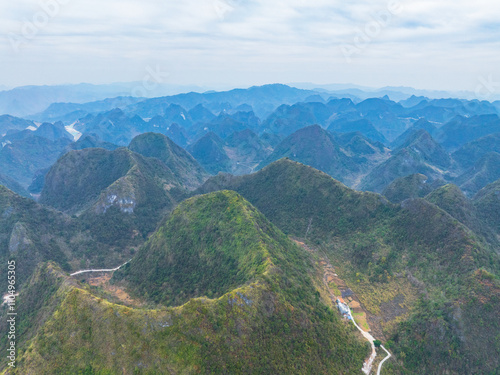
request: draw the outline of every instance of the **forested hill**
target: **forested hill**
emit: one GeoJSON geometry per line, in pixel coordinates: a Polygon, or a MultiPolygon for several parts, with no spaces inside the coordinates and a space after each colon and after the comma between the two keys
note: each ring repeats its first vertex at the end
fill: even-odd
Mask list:
{"type": "Polygon", "coordinates": [[[500,308],[500,284],[497,277],[500,267],[500,256],[498,249],[442,209],[424,199],[409,199],[396,206],[377,194],[353,191],[322,172],[289,160],[283,159],[252,175],[237,177],[220,175],[207,181],[200,192],[222,189],[236,190],[263,212],[270,220],[287,234],[307,239],[324,250],[371,313],[376,316],[390,347],[398,357],[403,370],[412,373],[439,373],[452,370],[457,373],[493,373],[499,369],[497,338],[492,332],[498,332],[500,321],[497,312],[500,308]]]}

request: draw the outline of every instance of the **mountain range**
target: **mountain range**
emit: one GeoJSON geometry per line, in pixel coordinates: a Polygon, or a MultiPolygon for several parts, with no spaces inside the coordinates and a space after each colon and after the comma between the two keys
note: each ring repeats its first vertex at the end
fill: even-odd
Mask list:
{"type": "MultiPolygon", "coordinates": [[[[392,356],[383,362],[382,374],[494,374],[500,371],[498,332],[500,325],[500,122],[496,103],[404,95],[396,102],[388,87],[380,97],[338,95],[344,88],[299,89],[281,84],[219,92],[191,93],[154,98],[94,97],[87,103],[62,103],[47,94],[47,106],[28,118],[0,115],[0,262],[16,261],[16,368],[0,361],[1,374],[196,374],[200,373],[299,374],[356,374],[369,365],[374,373],[388,350],[392,356]]],[[[8,350],[8,303],[0,307],[0,351],[8,350]]],[[[0,279],[0,288],[8,291],[8,278],[0,279]]],[[[54,95],[63,95],[64,89],[54,88],[54,95]]]]}

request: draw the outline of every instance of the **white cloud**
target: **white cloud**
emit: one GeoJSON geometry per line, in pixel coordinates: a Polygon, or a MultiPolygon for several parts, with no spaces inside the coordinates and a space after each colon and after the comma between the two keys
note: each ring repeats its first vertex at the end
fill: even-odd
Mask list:
{"type": "Polygon", "coordinates": [[[492,0],[463,1],[400,0],[403,10],[392,18],[348,64],[338,46],[352,43],[379,12],[386,11],[390,0],[378,0],[349,2],[334,0],[185,0],[181,1],[95,0],[67,0],[30,39],[26,39],[18,53],[14,51],[7,35],[12,32],[22,38],[24,26],[43,10],[42,4],[52,3],[56,0],[0,2],[0,34],[5,36],[0,46],[0,84],[13,85],[88,81],[93,82],[130,81],[141,75],[145,66],[159,63],[171,68],[176,83],[210,84],[219,82],[226,84],[249,84],[267,81],[314,81],[321,83],[350,81],[359,84],[379,86],[400,84],[438,88],[467,88],[480,75],[500,75],[499,61],[500,39],[500,3],[492,0]],[[429,65],[433,68],[432,78],[429,73],[429,65]]]}

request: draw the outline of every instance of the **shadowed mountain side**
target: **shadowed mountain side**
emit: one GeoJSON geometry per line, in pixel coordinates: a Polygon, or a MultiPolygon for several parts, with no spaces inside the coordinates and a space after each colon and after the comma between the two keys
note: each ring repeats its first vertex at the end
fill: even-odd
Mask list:
{"type": "Polygon", "coordinates": [[[439,207],[448,213],[460,222],[476,233],[482,235],[495,246],[499,246],[499,241],[487,226],[479,220],[479,214],[472,201],[467,198],[460,188],[453,184],[449,184],[438,188],[425,197],[425,199],[439,207]]]}
{"type": "Polygon", "coordinates": [[[497,214],[500,212],[500,180],[498,180],[488,185],[482,189],[474,196],[472,201],[477,210],[477,213],[486,225],[491,227],[496,233],[500,243],[500,215],[497,214]]]}
{"type": "Polygon", "coordinates": [[[276,147],[271,155],[259,165],[259,169],[264,167],[277,160],[286,157],[313,167],[322,171],[345,183],[350,184],[356,181],[358,177],[371,166],[375,164],[377,159],[382,159],[385,152],[383,148],[377,147],[377,144],[372,144],[360,135],[353,133],[349,133],[349,135],[334,135],[323,129],[318,124],[301,129],[285,139],[276,147]],[[341,147],[340,142],[344,144],[345,149],[341,147]]]}
{"type": "Polygon", "coordinates": [[[188,150],[193,156],[205,169],[209,174],[216,174],[219,172],[231,172],[231,161],[224,148],[225,145],[223,140],[218,137],[215,133],[209,132],[194,144],[189,146],[188,150]]]}
{"type": "Polygon", "coordinates": [[[170,170],[174,175],[181,186],[189,190],[193,190],[201,185],[209,176],[194,158],[185,150],[173,142],[166,136],[156,133],[146,133],[134,138],[130,144],[129,149],[142,155],[148,157],[154,157],[162,161],[170,170]]]}
{"type": "Polygon", "coordinates": [[[387,143],[387,141],[381,133],[377,131],[371,122],[365,119],[360,120],[352,121],[340,120],[332,123],[328,128],[329,131],[334,132],[342,133],[359,132],[368,138],[374,141],[382,143],[387,143]]]}
{"type": "Polygon", "coordinates": [[[496,114],[487,114],[489,115],[484,115],[469,117],[458,116],[441,127],[438,132],[436,139],[441,144],[448,150],[453,150],[458,148],[465,144],[488,135],[500,132],[500,117],[496,114]]]}
{"type": "Polygon", "coordinates": [[[437,131],[437,127],[428,121],[422,118],[415,122],[412,127],[407,130],[403,133],[395,140],[391,144],[391,148],[394,149],[400,148],[406,141],[419,132],[419,130],[424,130],[432,136],[434,137],[437,131]]]}
{"type": "Polygon", "coordinates": [[[445,184],[445,182],[441,180],[437,180],[432,182],[424,175],[420,174],[413,174],[408,176],[399,178],[395,180],[388,186],[384,190],[382,194],[393,203],[400,203],[406,199],[415,198],[422,198],[440,186],[445,184]]]}
{"type": "Polygon", "coordinates": [[[412,133],[408,139],[395,151],[393,156],[383,163],[375,167],[361,182],[359,189],[377,192],[381,192],[391,183],[397,178],[404,177],[414,174],[422,174],[428,177],[431,181],[443,179],[449,172],[448,168],[452,168],[452,161],[448,153],[438,144],[433,139],[425,130],[419,130],[415,133],[412,133]]]}
{"type": "Polygon", "coordinates": [[[495,152],[491,152],[486,154],[476,162],[474,166],[470,168],[454,180],[454,183],[458,185],[467,196],[471,197],[481,189],[487,185],[499,179],[500,177],[500,154],[495,152]]]}
{"type": "Polygon", "coordinates": [[[30,127],[36,128],[35,124],[31,121],[16,117],[8,115],[0,115],[0,136],[7,133],[10,130],[21,131],[30,127]]]}
{"type": "Polygon", "coordinates": [[[500,133],[495,133],[466,144],[452,154],[453,159],[463,168],[466,169],[470,168],[484,156],[489,153],[492,152],[500,153],[500,133]]]}
{"type": "Polygon", "coordinates": [[[3,175],[0,174],[0,184],[9,189],[15,193],[20,195],[24,197],[30,197],[29,193],[20,185],[14,180],[7,176],[3,175]]]}
{"type": "Polygon", "coordinates": [[[155,158],[148,158],[124,148],[113,151],[101,149],[88,149],[70,152],[65,155],[50,169],[45,178],[45,183],[40,198],[40,202],[54,207],[67,213],[78,215],[78,221],[85,229],[90,231],[93,237],[107,246],[125,248],[130,244],[137,244],[155,229],[160,219],[180,201],[184,198],[187,192],[171,170],[161,161],[155,158]]]}
{"type": "Polygon", "coordinates": [[[52,141],[42,137],[31,135],[23,139],[18,140],[6,145],[0,149],[0,170],[2,174],[6,175],[15,181],[25,189],[30,185],[35,174],[39,170],[46,169],[56,162],[61,153],[71,142],[68,138],[62,138],[52,141]]]}

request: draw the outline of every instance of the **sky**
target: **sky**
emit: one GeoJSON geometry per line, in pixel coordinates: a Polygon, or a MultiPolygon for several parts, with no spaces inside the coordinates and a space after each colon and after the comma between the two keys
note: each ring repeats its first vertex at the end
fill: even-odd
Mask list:
{"type": "Polygon", "coordinates": [[[313,82],[318,84],[349,83],[370,87],[409,86],[421,89],[481,91],[485,94],[500,91],[500,2],[496,0],[371,0],[367,1],[309,0],[118,0],[18,0],[0,2],[0,86],[13,86],[88,82],[94,84],[151,80],[167,84],[196,85],[206,87],[242,87],[268,83],[313,82]]]}

